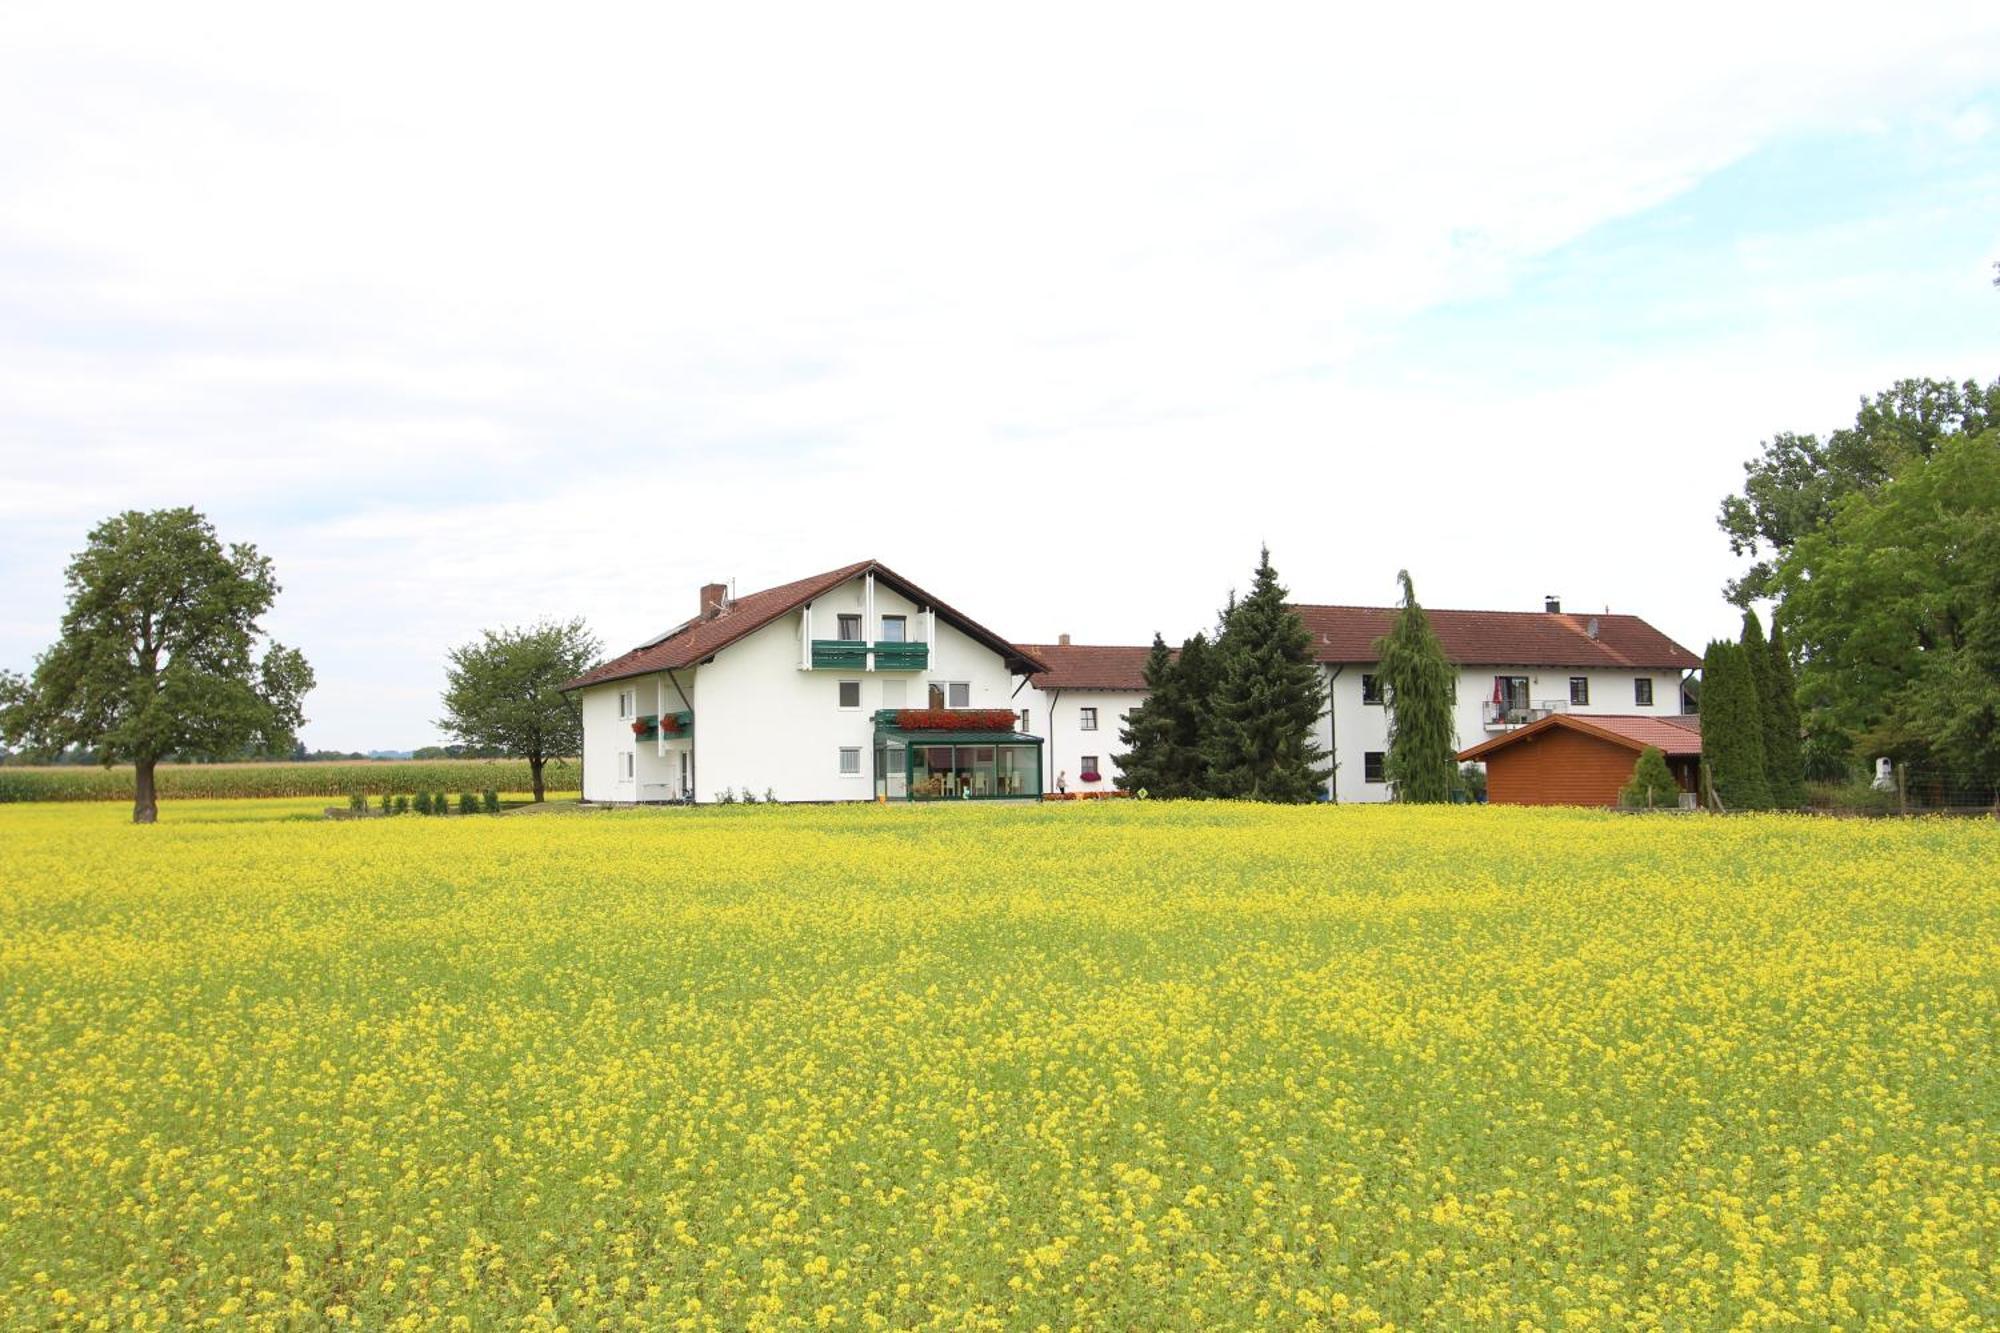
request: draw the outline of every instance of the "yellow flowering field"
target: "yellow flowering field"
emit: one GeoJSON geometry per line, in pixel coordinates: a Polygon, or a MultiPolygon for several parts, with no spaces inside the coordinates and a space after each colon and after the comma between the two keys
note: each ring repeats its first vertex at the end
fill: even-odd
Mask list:
{"type": "Polygon", "coordinates": [[[1999,1321],[2000,832],[1992,823],[1678,817],[1487,809],[1305,808],[1113,803],[1050,807],[714,809],[339,823],[306,819],[322,802],[167,803],[159,827],[133,828],[112,805],[0,807],[0,1324],[7,1327],[732,1328],[1975,1328],[1999,1321]]]}

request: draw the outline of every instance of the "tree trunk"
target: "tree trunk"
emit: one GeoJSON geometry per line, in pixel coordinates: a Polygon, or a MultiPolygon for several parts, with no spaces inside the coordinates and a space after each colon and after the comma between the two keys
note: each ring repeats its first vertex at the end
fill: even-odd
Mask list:
{"type": "Polygon", "coordinates": [[[155,760],[151,758],[135,759],[135,798],[133,820],[134,824],[154,824],[157,820],[157,804],[155,782],[155,760]]]}
{"type": "Polygon", "coordinates": [[[529,760],[531,771],[531,777],[533,797],[534,802],[539,803],[543,802],[545,798],[544,775],[543,771],[546,759],[532,756],[529,760]]]}

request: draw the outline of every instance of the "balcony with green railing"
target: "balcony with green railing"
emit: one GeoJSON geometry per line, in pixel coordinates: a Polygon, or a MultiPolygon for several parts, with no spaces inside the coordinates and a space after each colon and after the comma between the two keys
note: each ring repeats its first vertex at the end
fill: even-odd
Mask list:
{"type": "MultiPolygon", "coordinates": [[[[811,665],[814,670],[862,671],[867,669],[871,645],[861,640],[815,640],[811,644],[811,665]]],[[[928,643],[879,642],[872,645],[876,671],[923,670],[928,666],[928,643]]]]}

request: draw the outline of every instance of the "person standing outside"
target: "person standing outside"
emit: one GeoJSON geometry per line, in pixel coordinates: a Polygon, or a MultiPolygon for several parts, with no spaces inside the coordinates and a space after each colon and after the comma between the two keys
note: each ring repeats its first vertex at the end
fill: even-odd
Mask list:
{"type": "Polygon", "coordinates": [[[1066,795],[1067,789],[1067,785],[1066,770],[1059,771],[1056,783],[1056,791],[1059,796],[1066,795]]]}

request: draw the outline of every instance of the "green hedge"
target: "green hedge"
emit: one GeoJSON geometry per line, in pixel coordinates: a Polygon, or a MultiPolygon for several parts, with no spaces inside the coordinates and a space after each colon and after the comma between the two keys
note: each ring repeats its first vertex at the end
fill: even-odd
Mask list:
{"type": "MultiPolygon", "coordinates": [[[[155,772],[160,799],[375,795],[419,790],[472,789],[518,793],[532,790],[529,765],[519,760],[440,760],[333,763],[162,765],[155,772]]],[[[35,801],[130,801],[135,793],[131,767],[0,767],[0,803],[35,801]]],[[[574,762],[559,766],[552,762],[544,771],[551,790],[575,789],[580,771],[574,762]]]]}

